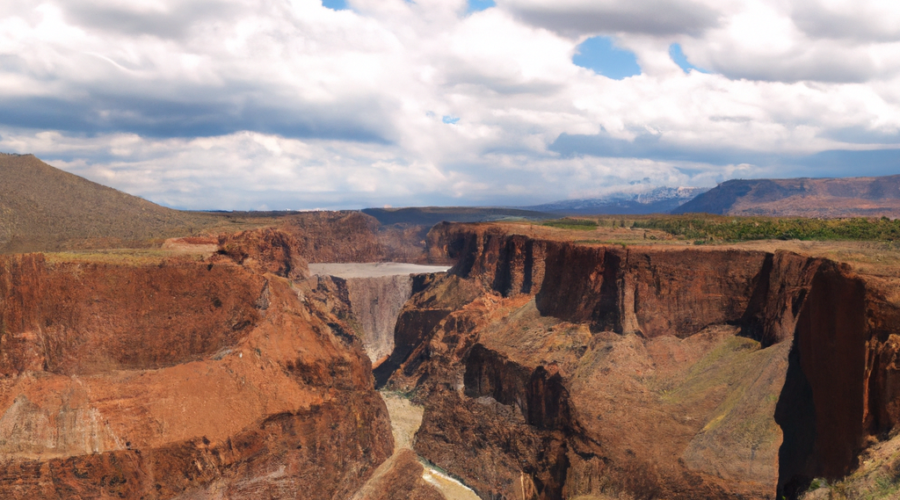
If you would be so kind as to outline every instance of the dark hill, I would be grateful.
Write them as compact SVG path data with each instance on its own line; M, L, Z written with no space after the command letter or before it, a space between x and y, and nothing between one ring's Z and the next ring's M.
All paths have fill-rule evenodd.
M48 165L32 155L14 155L0 154L0 252L48 251L89 246L111 246L188 234L194 229L210 223L213 216L179 211L163 207L145 200L87 180Z
M756 180L730 180L678 207L672 213L701 213L737 215L792 216L833 218L838 217L877 216L900 217L900 175L879 177L835 178L760 179Z
M432 226L441 222L484 222L506 220L539 220L555 218L559 215L538 211L508 208L474 207L410 207L408 208L371 208L363 209L362 212L375 218L382 224L407 224Z

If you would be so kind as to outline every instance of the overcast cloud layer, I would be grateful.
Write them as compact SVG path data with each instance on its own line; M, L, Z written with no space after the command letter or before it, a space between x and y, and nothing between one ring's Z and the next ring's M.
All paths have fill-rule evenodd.
M350 208L385 205L528 204L658 186L712 185L732 177L847 176L900 174L900 76L900 5L893 0L496 0L496 7L468 14L466 0L347 0L351 10L334 11L313 0L6 0L0 3L0 152L34 153L55 166L172 207L221 209ZM642 74L615 81L571 62L580 43L592 36L611 36L618 47L635 53ZM679 43L691 64L708 72L684 71L669 57L671 44Z

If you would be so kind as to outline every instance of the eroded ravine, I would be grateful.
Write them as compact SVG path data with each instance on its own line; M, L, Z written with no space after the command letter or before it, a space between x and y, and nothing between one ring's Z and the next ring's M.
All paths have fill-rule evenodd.
M415 454L413 447L416 433L421 425L424 409L401 394L383 391L381 393L390 415L395 445L394 454L379 467L368 481L356 494L352 500L367 500L405 498L411 500L479 500L478 495L457 479L449 476Z
M38 254L0 258L0 496L7 498L315 498L343 500L491 498L533 500L620 498L794 498L820 477L832 482L852 472L861 477L860 488L883 481L882 472L860 471L860 452L872 451L884 470L893 470L900 410L900 280L859 274L843 264L793 253L691 248L669 249L589 245L533 239L483 226L439 226L431 235L430 253L442 252L459 263L449 272L360 277L311 276L289 235L269 229L222 237L205 259L167 258L151 264L49 261Z

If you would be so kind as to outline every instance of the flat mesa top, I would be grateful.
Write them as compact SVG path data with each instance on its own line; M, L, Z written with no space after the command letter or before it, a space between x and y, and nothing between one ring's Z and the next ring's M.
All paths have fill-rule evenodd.
M381 277L399 275L446 272L450 266L435 266L388 262L386 263L327 263L309 264L310 272L314 275L325 275L343 278L358 278Z

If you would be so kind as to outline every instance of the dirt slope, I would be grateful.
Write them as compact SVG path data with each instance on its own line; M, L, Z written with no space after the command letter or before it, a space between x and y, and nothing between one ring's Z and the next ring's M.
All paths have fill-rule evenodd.
M87 241L94 241L94 245L114 246L123 242L188 235L192 231L210 224L212 217L169 209L54 168L31 155L12 155L0 154L0 252L19 252L56 249Z

